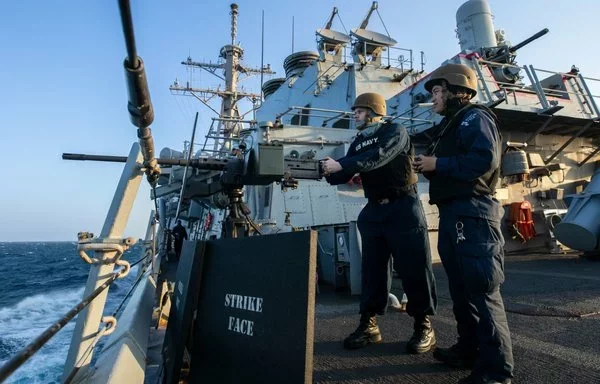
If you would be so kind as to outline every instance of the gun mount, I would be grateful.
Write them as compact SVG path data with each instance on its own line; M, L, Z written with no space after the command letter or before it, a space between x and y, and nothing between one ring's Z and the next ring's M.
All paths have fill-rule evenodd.
M298 179L319 180L323 176L319 160L284 156L283 145L261 143L247 149L244 142L234 149L228 158L220 159L202 157L188 160L184 159L161 158L155 159L157 165L191 167L195 172L190 173L186 186L183 182L176 187L184 189L184 198L188 200L192 198L204 198L219 194L226 196L225 205L230 209L225 225L225 233L227 237L235 238L242 236L248 236L252 229L260 234L260 229L248 216L250 211L243 201L244 187L248 185L268 185L275 182L280 183L282 189L290 188L295 189L298 185ZM122 156L94 155L69 153L63 153L62 158L66 160L116 162L126 163L128 157ZM154 190L153 198L160 197L160 191Z
M283 187L291 187L297 184L296 180L300 179L311 180L319 180L323 176L319 160L313 159L300 159L287 156L283 157L283 146L262 144L248 152L246 157L237 155L224 159L219 159L202 157L189 160L183 159L159 158L155 159L158 164L164 166L187 166L198 171L220 171L219 181L223 188L241 188L247 185L267 185L274 182L281 182ZM113 162L124 163L128 160L126 156L94 155L89 154L63 153L62 160ZM209 196L219 191L214 191L201 197Z
M485 60L494 62L498 63L502 63L513 64L516 57L516 51L545 35L549 32L549 28L545 28L521 42L517 44L512 46L506 45L502 45L495 47L482 48L482 56Z
M536 40L549 32L548 28L545 28L521 42L513 46L507 45L500 45L495 47L481 48L481 55L484 60L495 64L494 67L493 74L496 80L505 83L514 83L518 81L520 72L515 66L516 62L516 51Z

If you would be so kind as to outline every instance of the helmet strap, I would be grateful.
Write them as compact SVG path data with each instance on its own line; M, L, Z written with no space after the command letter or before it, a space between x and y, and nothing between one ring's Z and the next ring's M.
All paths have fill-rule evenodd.
M463 92L463 90L450 86L450 90L447 83L444 80L441 85L442 85L444 94L445 108L441 115L448 117L452 117L460 110L470 102L471 95L467 92Z
M444 116L450 117L454 116L457 112L463 108L468 104L469 104L469 100L468 99L455 96L448 98L446 102L446 106Z
M369 110L364 120L364 124L361 125L362 128L359 129L361 129L365 127L370 124L372 124L381 120L382 118L383 117L376 114Z

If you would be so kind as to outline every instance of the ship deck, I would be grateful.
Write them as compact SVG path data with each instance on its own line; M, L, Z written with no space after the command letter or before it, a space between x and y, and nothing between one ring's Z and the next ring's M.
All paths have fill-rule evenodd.
M505 265L506 279L502 291L512 336L515 367L513 383L600 383L600 262L572 255L539 255L507 256ZM459 379L468 375L469 371L446 367L434 359L431 352L420 355L412 355L405 352L406 343L412 332L412 319L405 313L391 311L377 319L384 339L382 343L351 351L342 348L342 340L358 325L358 297L345 292L336 292L322 285L316 299L313 383L454 383ZM447 347L456 341L456 331L445 273L441 264L434 264L434 271L437 283L439 300L438 313L432 320L436 333L438 346ZM145 383L157 383L157 374L161 371L157 363L160 358L160 347L164 330L153 333ZM394 279L392 292L401 295L401 280Z
M515 364L514 383L600 383L600 263L570 255L530 255L526 256L507 256L506 261L506 281L502 290L512 336ZM383 338L383 343L352 351L343 350L341 340L357 326L358 298L329 291L322 288L317 298L315 330L314 367L314 383L454 383L459 379L468 375L469 371L449 368L436 361L430 352L422 355L412 355L405 353L406 342L412 332L412 320L406 313L390 312L378 319ZM446 275L440 263L433 266L438 288L439 304L438 313L433 319L438 345L446 348L455 342L456 332ZM394 280L393 291L401 293L401 280Z

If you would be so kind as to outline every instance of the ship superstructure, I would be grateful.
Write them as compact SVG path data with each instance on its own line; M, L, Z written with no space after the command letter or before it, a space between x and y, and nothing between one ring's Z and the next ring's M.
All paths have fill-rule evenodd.
M575 67L554 71L516 63L517 51L547 33L545 29L515 45L507 45L502 32L494 29L491 11L486 1L470 0L457 11L457 31L461 52L446 61L466 64L477 72L480 90L473 102L491 107L500 119L505 151L502 182L496 196L507 209L507 250L548 249L558 252L565 249L555 240L552 229L566 212L565 196L582 191L595 169L595 157L599 151L597 143L599 110L588 83L595 80L587 78ZM392 37L368 29L369 19L378 9L374 2L360 25L346 33L331 28L338 9L334 9L326 26L316 31L317 51L294 52L284 60L285 77L271 79L263 84L264 102L254 111L255 119L244 121L246 126L233 134L246 145L280 145L286 159L318 159L343 156L356 131L348 111L356 96L366 92L379 92L387 98L389 118L403 124L412 136L419 151L424 150L431 137L428 130L442 118L432 113L428 104L429 96L422 86L428 77L423 68L423 60L411 50L394 47L396 42ZM330 186L323 181L300 180L295 188L283 188L278 184L245 186L245 198L253 218L273 231L287 231L296 228L319 227L323 246L321 252L325 255L337 253L334 238L339 231L345 236L354 231L349 229L365 202L360 185ZM428 204L427 183L423 178L419 189L426 209L432 242L436 240L437 214L435 207ZM531 215L530 232L538 235L523 235L515 226L511 210ZM346 255L337 260L325 275L328 280L334 279L333 271L348 271L350 258ZM221 140L219 152L228 150ZM339 281L350 281L348 276L338 277ZM211 127L209 139L216 133ZM348 238L347 244L357 244Z

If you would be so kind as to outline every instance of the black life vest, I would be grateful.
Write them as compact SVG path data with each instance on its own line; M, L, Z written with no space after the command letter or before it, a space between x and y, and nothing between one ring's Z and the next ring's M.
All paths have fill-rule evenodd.
M409 140L409 146L388 163L381 167L368 172L361 172L360 174L365 195L368 199L377 199L398 197L406 193L409 187L417 183L418 179L412 168L412 161L414 158L414 149L412 144ZM373 137L382 136L390 129L397 130L398 126L392 123L387 122L374 133ZM364 148L356 149L358 140L352 143L357 154L369 148Z
M450 177L444 178L437 176L434 173L430 179L430 203L433 204L445 203L457 198L471 197L477 195L493 195L499 176L500 170L499 166L489 170L476 180L468 181L458 180ZM458 130L466 114L473 109L479 109L491 117L494 122L493 129L498 130L498 121L496 115L488 108L482 105L470 104L460 110L445 124L441 125L435 138L428 152L438 157L449 157L456 156L464 152L457 144L458 137L457 136ZM490 149L495 150L500 154L501 148Z

